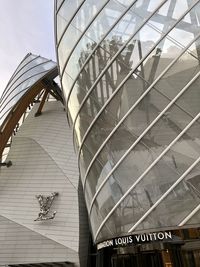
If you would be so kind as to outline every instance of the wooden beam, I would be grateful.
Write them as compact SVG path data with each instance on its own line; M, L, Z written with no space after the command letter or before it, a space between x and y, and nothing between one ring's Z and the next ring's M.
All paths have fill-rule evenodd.
M30 103L33 102L34 98L43 90L45 86L42 82L43 81L39 81L25 94L11 111L7 116L4 122L1 126L0 131L0 158L6 145L9 139L12 134L15 127L18 122L23 114L26 110Z
M35 117L37 117L41 115L42 113L42 109L44 105L46 99L49 92L47 89L46 89L44 93L41 101L37 111L35 114Z

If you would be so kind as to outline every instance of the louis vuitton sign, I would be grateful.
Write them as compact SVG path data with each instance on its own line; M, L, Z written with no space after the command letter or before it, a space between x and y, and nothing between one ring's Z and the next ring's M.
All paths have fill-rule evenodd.
M98 244L97 243L97 248L98 250L106 247L114 247L138 244L140 244L148 242L163 241L167 241L172 240L172 234L170 231L167 231L163 232L159 232L147 233L132 235L121 237L116 238L108 240L105 241Z
M36 197L40 206L40 211L37 218L33 221L44 221L54 219L55 215L56 215L56 211L54 211L51 213L50 214L50 209L55 198L56 197L59 195L58 192L54 192L50 194L52 195L47 196L41 195L36 195Z

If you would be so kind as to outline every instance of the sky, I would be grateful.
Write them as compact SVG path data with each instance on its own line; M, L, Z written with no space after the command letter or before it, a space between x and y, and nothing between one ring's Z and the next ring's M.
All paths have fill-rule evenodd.
M0 71L0 96L7 83L14 71L26 54L30 52L37 55L40 55L49 59L56 60L54 40L54 0L0 0Z

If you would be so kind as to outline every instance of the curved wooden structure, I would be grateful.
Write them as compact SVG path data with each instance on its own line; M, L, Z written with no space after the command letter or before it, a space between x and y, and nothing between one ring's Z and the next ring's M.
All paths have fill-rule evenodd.
M12 135L15 128L20 119L30 104L34 103L35 99L38 95L43 96L43 100L42 100L40 105L38 111L41 115L42 108L45 100L48 94L49 93L55 97L58 100L62 101L60 90L57 84L53 80L58 74L58 69L57 70L56 62L51 69L45 71L43 76L41 77L29 87L26 91L17 101L11 108L0 126L0 153L1 157L9 139ZM16 75L13 75L11 81L9 81L8 85L4 92L4 94L1 100L1 108L3 105L2 103L7 101L10 105L8 98L10 97L10 102L13 101L12 92L13 92L17 95L20 89L18 84L13 90L10 85L13 79L15 84L18 79L14 80L15 78ZM36 66L31 67L31 71L35 67L34 71L37 72L37 64ZM17 72L23 70L24 66ZM40 76L41 66L39 70L39 74ZM30 79L33 77L29 77L25 79ZM20 77L24 75L23 72ZM28 64L34 60L31 60ZM45 62L41 64L47 64ZM23 80L22 82L19 84L23 84ZM43 90L45 90L44 94L43 94ZM29 70L24 73L27 73L30 69ZM27 59L27 56L24 58ZM6 108L6 105L3 106ZM49 61L46 62L49 63ZM3 108L1 111L2 112Z

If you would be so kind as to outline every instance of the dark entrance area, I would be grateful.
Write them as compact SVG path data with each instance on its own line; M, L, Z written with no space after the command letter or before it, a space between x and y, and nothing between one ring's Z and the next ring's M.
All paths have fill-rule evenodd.
M123 255L119 255L112 257L111 262L111 266L114 267L136 267L140 266L145 267L160 267L164 266L163 264L162 257L161 253L157 251L158 252L150 252L137 254L133 255L134 254Z
M108 248L98 251L97 258L97 267L172 267L170 258L171 252L170 254L168 250L161 248L158 243L154 245L152 246L154 247L148 245L138 246L134 246L114 248ZM175 266L177 267L182 267L181 262L180 265Z
M200 241L194 242L196 243L190 242L188 246L188 244L168 244L160 243L148 245L136 246L123 247L115 248L109 248L101 249L97 254L96 263L96 267L200 267L200 249L196 247L200 246Z

